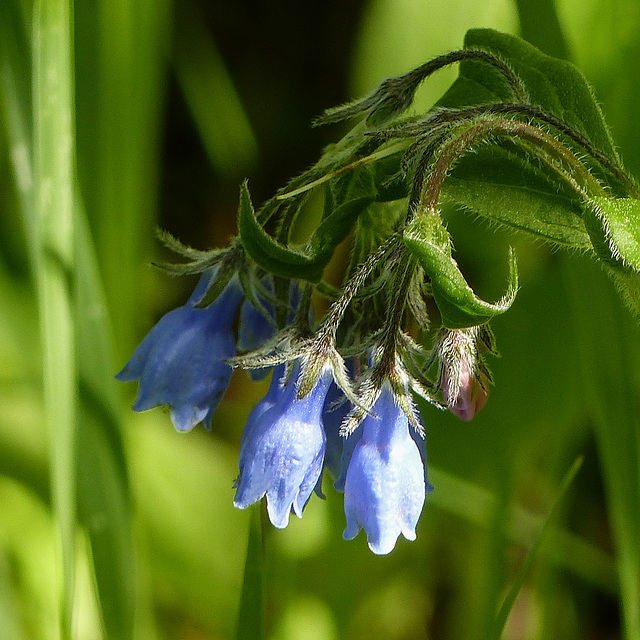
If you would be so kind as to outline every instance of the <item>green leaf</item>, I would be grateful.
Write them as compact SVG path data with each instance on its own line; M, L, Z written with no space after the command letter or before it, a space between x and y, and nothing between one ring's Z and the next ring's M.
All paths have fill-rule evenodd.
M94 238L109 307L119 311L112 318L119 362L124 361L136 345L140 313L141 287L149 260L157 207L161 133L171 38L173 1L135 2L128 0L75 0L74 20L77 52L76 97L78 177L85 207Z
M563 245L587 250L591 248L590 239L583 221L579 204L567 194L549 182L535 166L498 147L485 147L459 161L451 175L444 181L442 193L445 200L472 212L512 228L534 234L542 239Z
M448 233L436 212L430 215L421 215L409 224L404 231L404 240L407 246L411 250L430 279L434 299L441 314L443 325L449 328L461 328L475 326L485 323L495 316L504 312L511 306L517 291L517 270L514 252L510 252L509 261L510 273L508 289L505 295L496 303L489 303L478 298L463 276L451 254L451 247Z
M322 266L314 263L312 258L299 251L281 244L268 235L257 220L246 182L241 187L238 215L238 227L243 246L247 254L260 266L269 272L282 277L306 279L315 282L320 280L322 273Z
M598 257L608 264L618 267L629 267L640 273L640 200L629 198L592 197L586 204L584 211L585 224L591 238L593 246Z
M43 352L43 376L45 407L50 436L52 500L58 528L62 565L63 591L61 633L62 639L71 638L76 554L75 536L77 527L75 487L76 470L75 459L77 416L77 373L75 361L75 331L70 284L74 265L73 189L75 174L74 156L73 39L70 1L40 0L34 3L33 49L34 53L33 79L34 121L34 196L37 231L35 236L38 292Z
M514 228L520 229L559 244L579 248L590 248L588 234L581 217L581 204L576 195L566 190L527 155L504 143L501 147L493 146L489 149L481 149L473 156L466 157L453 168L443 185L443 194L452 202L468 210ZM506 61L524 82L532 104L559 118L585 137L596 149L614 162L618 160L610 134L590 86L577 68L568 62L548 56L520 38L488 29L474 29L467 32L464 47L477 47L491 51ZM473 60L460 63L459 77L439 102L440 106L455 108L511 100L509 89L500 73L490 66Z
M612 267L604 263L604 268L615 284L622 299L629 309L636 317L640 317L640 275L636 272L632 270L618 267Z
M314 232L305 246L298 248L283 245L267 234L258 221L255 214L246 182L241 187L238 217L238 225L243 245L248 255L259 265L266 270L280 277L302 279L317 283L321 280L323 271L338 244L343 240L353 226L357 218L374 199L370 196L360 196L336 206L323 220Z
M507 62L524 83L532 103L555 115L583 134L601 151L613 159L617 159L614 144L592 89L580 71L571 63L547 55L520 38L490 29L471 29L466 33L464 46L486 49L498 55ZM458 107L487 102L510 100L506 86L499 73L490 66L471 61L460 63L460 76L439 102L441 106Z
M80 380L80 420L77 435L77 473L79 517L89 537L99 605L107 637L126 640L132 637L135 600L135 585L128 477L120 428L119 403L114 380L113 344L110 338L110 325L95 252L83 209L77 200L76 213L76 256L79 267L75 273L75 313L77 332L77 364Z

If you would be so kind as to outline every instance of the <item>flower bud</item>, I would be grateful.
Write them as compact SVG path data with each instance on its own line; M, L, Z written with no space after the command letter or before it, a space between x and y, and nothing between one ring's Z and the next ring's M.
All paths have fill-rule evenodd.
M465 421L470 421L483 407L486 403L488 398L488 388L491 381L489 373L478 352L478 327L473 327L469 329L451 330L446 330L439 341L438 350L438 355L440 362L440 374L439 378L444 400L450 411L459 418Z

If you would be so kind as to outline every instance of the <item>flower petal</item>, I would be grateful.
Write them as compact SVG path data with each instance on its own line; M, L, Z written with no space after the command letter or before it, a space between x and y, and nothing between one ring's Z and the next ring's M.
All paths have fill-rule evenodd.
M345 510L347 525L344 534L345 539L353 539L361 528L365 529L370 549L377 554L387 554L393 549L400 534L411 541L415 539L415 528L423 506L426 492L424 467L418 447L410 435L407 417L396 404L391 389L385 386L373 409L372 415L366 417L361 427L362 435L355 448L347 472L345 484Z

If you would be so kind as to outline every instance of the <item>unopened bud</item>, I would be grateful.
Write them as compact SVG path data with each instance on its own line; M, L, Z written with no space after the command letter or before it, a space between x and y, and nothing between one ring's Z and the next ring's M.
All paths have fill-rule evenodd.
M478 327L473 327L469 329L447 330L442 334L438 347L438 355L440 362L440 384L442 389L444 401L451 412L459 418L465 421L471 420L483 407L487 403L490 375L478 352Z
M458 375L459 380L457 385L452 384L447 371L443 372L443 380L442 382L444 399L450 411L459 418L465 421L470 421L483 407L486 403L488 398L488 389L486 385L482 383L470 368L466 362L461 362L461 366Z

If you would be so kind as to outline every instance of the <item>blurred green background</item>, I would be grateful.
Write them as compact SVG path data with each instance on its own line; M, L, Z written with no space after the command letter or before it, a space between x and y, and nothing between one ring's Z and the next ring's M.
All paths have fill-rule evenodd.
M231 507L243 421L266 387L237 372L211 429L178 435L164 411L131 412L136 385L120 385L112 378L156 319L186 299L194 281L173 279L148 264L169 257L153 238L157 224L196 248L223 246L234 232L239 184L248 176L255 202L260 202L317 158L322 148L345 133L338 127L312 129L309 122L325 109L370 91L386 76L402 73L438 54L461 47L467 28L488 27L522 35L546 52L573 60L593 85L628 171L640 177L640 82L640 4L635 0L555 0L397 0L337 0L275 3L258 0L75 0L3 0L0 4L0 570L0 639L119 638L203 640L235 637L251 514ZM599 269L578 255L565 255L522 236L512 237L452 210L448 217L461 265L480 293L497 294L502 286L506 243L516 244L521 272L521 290L512 310L493 323L502 357L491 363L496 382L488 405L470 425L428 406L424 410L433 494L427 499L414 544L402 539L388 557L375 557L362 536L343 542L342 496L325 483L326 501L313 497L302 520L293 519L286 531L265 526L265 637L281 640L484 638L555 498L562 477L579 454L585 462L548 529L508 621L505 639L640 639L640 438L637 418L640 371L638 328ZM441 72L420 90L419 104L427 109L455 78L456 68Z

